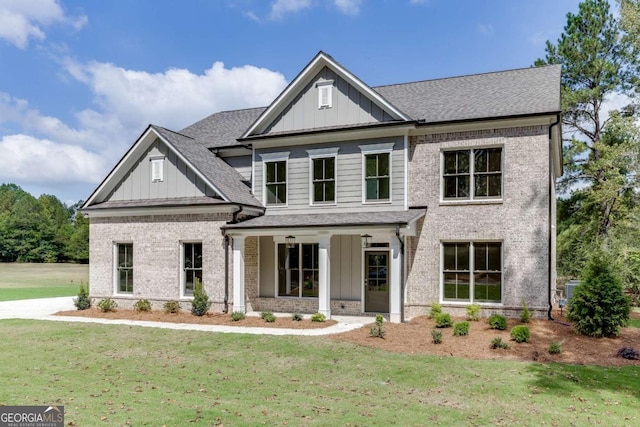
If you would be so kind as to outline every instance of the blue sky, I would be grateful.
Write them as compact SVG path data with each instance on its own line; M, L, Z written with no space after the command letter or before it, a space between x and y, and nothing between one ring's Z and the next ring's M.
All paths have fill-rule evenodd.
M371 86L527 67L544 54L545 40L556 41L564 27L567 12L577 12L579 0L182 0L120 0L98 1L66 0L0 0L0 183L14 182L35 195L52 193L68 204L87 197L150 122L176 130L217 111L267 105L321 49Z

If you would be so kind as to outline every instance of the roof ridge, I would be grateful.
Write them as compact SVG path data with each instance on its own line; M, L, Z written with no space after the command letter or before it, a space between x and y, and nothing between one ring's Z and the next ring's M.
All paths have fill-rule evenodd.
M193 140L195 140L196 139L192 137L184 134L180 132L172 130L162 126L158 125L151 124L150 126L157 128L159 128L180 136Z

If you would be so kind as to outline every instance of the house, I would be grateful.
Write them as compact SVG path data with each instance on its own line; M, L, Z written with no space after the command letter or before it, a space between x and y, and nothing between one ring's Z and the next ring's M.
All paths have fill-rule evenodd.
M83 212L90 217L90 294L94 298L112 297L124 308L145 297L159 308L165 300L180 300L188 308L197 277L214 303L211 310L295 312L354 315L383 312L394 323L422 314L435 301L453 314L464 314L467 304L480 303L484 313L516 315L524 303L540 318L548 312L555 289L555 179L562 174L560 114L560 66L549 66L371 87L324 52L319 52L268 107L215 113L177 132L151 124L82 206Z

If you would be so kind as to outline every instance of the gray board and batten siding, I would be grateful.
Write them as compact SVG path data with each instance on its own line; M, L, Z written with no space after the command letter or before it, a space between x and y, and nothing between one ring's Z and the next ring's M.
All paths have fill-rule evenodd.
M301 130L350 125L393 121L392 117L353 86L326 67L321 72L317 74L298 96L291 102L263 133L264 134L297 131ZM318 108L318 94L317 83L333 81L333 95L331 108Z
M214 190L208 187L189 167L161 142L157 139L138 160L123 179L119 182L105 201L160 199L196 197L219 197ZM151 175L151 159L163 158L163 180L153 182Z
M383 209L393 210L404 209L404 179L405 169L403 136L386 138L321 144L314 144L256 150L255 162L254 192L257 199L264 203L264 162L261 156L276 153L288 153L287 188L287 206L269 205L265 214L330 213L370 211L372 205L376 205L376 210ZM363 152L361 147L371 148L376 146L385 147L389 144L394 144L391 156L391 201L363 203ZM336 203L328 205L315 204L310 206L310 159L308 151L322 149L338 148L336 168Z

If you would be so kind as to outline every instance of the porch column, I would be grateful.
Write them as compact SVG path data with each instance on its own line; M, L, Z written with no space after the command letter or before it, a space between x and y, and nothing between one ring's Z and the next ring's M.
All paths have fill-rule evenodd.
M319 313L324 314L328 320L331 318L330 297L330 235L321 235L319 238Z
M390 284L390 322L395 323L401 323L401 288L402 258L399 241L394 235L390 242L390 253L391 257L390 264L390 278L389 276Z
M245 237L244 236L233 237L233 312L238 311L244 313L246 310L245 303Z

